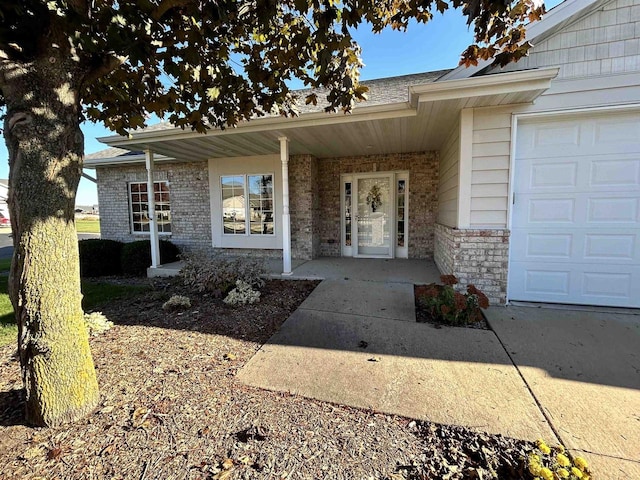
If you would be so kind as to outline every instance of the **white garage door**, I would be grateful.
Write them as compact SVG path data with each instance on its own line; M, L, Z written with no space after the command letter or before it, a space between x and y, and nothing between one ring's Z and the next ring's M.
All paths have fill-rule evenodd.
M508 296L510 300L534 301L611 306L640 307L640 112L579 115L552 119L520 121L517 130L513 212Z

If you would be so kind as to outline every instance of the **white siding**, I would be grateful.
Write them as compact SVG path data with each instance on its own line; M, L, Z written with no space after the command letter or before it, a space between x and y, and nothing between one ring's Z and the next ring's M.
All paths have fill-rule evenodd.
M558 79L580 78L604 75L636 72L640 72L640 0L616 0L607 4L601 9L565 27L559 32L535 45L528 56L517 63L505 67L502 71L511 71L545 67L560 66Z
M486 227L506 227L507 223L510 146L511 134L511 111L503 109L478 109L474 111L473 133L470 224L471 228Z
M457 222L458 186L459 181L458 176L460 124L459 119L451 130L440 153L438 196L438 223L451 227L457 227Z

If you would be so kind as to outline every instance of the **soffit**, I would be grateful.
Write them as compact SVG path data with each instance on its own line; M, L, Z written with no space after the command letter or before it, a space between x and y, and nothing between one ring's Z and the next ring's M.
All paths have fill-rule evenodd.
M557 73L556 68L537 71L508 73L475 79L456 80L420 86L410 90L410 101L401 103L359 109L351 115L337 114L310 114L291 119L271 118L256 120L233 129L215 130L202 134L177 129L142 133L131 138L111 137L104 139L112 146L138 152L148 150L165 157L183 161L206 160L212 158L244 157L280 153L279 137L287 136L291 155L307 154L323 158L439 150L458 117L462 109L530 103L548 88L551 80ZM118 161L112 159L87 158L84 166L112 165L142 161L140 156L130 155L129 159Z

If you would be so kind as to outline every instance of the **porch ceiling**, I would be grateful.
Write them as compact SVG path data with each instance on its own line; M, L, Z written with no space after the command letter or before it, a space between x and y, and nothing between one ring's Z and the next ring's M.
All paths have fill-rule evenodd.
M290 139L290 154L309 154L320 158L438 150L458 117L461 109L531 103L549 87L551 79L557 74L557 69L546 69L435 83L409 88L409 102L357 108L352 115L313 113L290 119L275 117L261 118L240 125L235 129L213 130L203 134L177 129L141 132L130 138L110 137L99 139L112 146L140 151L148 149L163 156L186 161L271 154L279 153L278 137L285 136ZM106 159L88 161L86 166L121 163Z

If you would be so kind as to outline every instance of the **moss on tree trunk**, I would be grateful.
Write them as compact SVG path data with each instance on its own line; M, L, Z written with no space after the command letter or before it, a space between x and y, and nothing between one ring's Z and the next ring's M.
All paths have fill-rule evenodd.
M10 78L5 74L3 93L7 104L4 133L9 152L10 177L9 182L9 204L15 249L10 275L10 295L15 311L19 330L18 347L26 395L26 420L35 425L54 426L81 418L94 409L98 401L98 386L82 312L77 237L74 221L74 203L82 166L83 138L80 128L80 108L72 65L61 66L65 58L48 57L25 66L15 67Z

